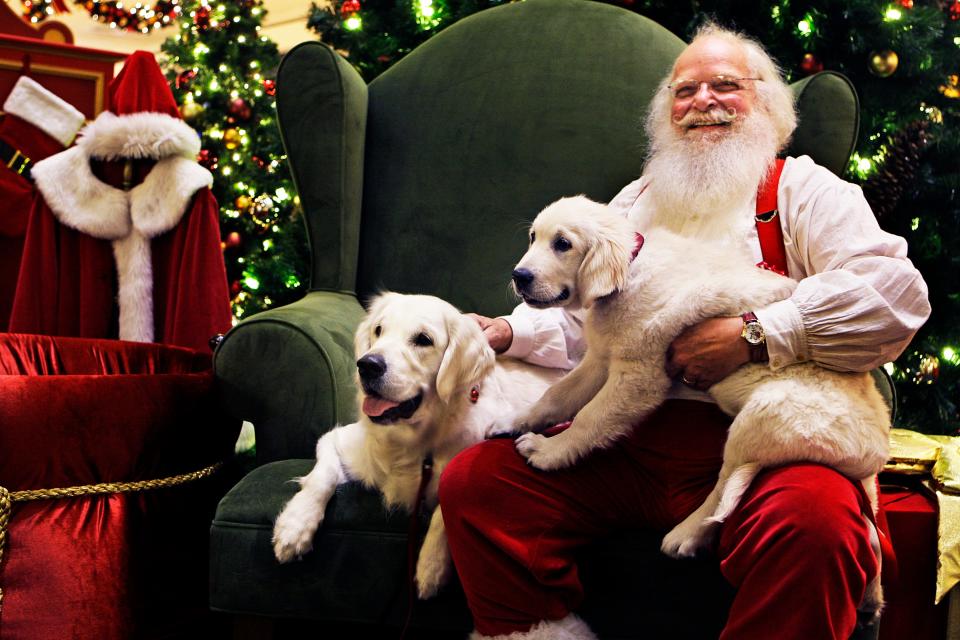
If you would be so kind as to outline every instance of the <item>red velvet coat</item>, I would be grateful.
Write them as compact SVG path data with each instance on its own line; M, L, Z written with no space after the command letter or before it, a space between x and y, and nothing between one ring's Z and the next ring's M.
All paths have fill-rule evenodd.
M96 338L118 338L117 276L111 242L84 234L60 223L42 198L37 198L31 213L10 325L12 332ZM154 342L206 349L210 337L228 330L231 324L228 287L220 244L217 203L209 188L205 187L194 195L187 211L174 229L152 239L150 248L153 277Z
M154 113L119 117L107 111L83 131L76 146L35 165L33 172L38 192L26 230L25 246L9 326L13 332L165 343L206 349L210 336L227 331L231 324L228 284L220 244L218 205L210 190L211 174L192 159L199 145L194 132L180 120ZM130 158L133 172L129 187L122 188L124 168ZM153 157L136 156L144 148L154 153Z

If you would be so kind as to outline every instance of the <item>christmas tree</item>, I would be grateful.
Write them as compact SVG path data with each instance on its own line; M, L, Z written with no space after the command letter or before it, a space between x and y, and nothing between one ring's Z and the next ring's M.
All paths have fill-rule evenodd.
M265 14L261 0L247 0L209 5L193 0L181 1L180 33L166 40L161 47L166 57L162 62L184 119L199 132L203 141L199 161L214 174L213 190L221 208L221 237L235 317L241 318L261 310L291 302L303 295L308 278L309 259L305 231L276 123L273 79L280 57L275 43L258 33Z
M688 41L696 27L709 18L759 39L779 62L791 83L823 69L839 71L852 79L861 100L860 138L845 178L862 185L883 229L908 238L911 258L928 283L933 314L901 357L886 367L896 382L900 412L897 425L932 433L960 433L960 327L960 161L960 0L811 0L802 4L783 0L692 0L686 3L663 0L609 0L615 4L644 15ZM325 42L346 56L369 82L421 42L467 14L502 2L494 0L334 0L331 4L313 5L308 23Z

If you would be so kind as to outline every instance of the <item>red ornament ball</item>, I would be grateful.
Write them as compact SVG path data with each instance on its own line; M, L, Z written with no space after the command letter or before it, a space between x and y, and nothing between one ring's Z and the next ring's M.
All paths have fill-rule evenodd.
M265 79L263 82L263 86L266 93L270 96L274 96L276 92L276 82L271 79Z
M800 68L807 75L811 75L822 71L824 67L823 63L812 53L805 53L801 61Z
M252 112L250 107L243 98L236 98L229 103L228 108L228 112L233 116L242 121L248 120L251 116Z
M197 73L194 69L189 69L179 73L175 81L175 85L177 89L186 88L195 77L196 77Z
M948 8L948 15L951 20L954 21L960 20L960 0L954 0Z
M230 286L231 296L235 297L241 293L242 289L242 283L238 280L234 280Z
M242 240L240 233L236 231L233 231L228 234L226 241L227 247L236 247L240 245Z
M201 30L206 30L210 25L210 16L211 8L207 4L197 9L194 15L194 24Z
M259 169L265 169L266 163L263 159L255 155L250 158Z
M198 163L209 170L215 170L218 166L218 157L210 152L208 149L201 149L198 155Z
M341 4L340 11L341 17L344 19L348 18L361 9L361 6L359 0L346 0Z
M914 5L914 1L912 0L899 0L899 4L903 7L907 9L913 9Z

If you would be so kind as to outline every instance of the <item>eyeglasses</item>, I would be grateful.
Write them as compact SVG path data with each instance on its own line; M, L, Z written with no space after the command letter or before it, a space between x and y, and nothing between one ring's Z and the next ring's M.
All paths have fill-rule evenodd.
M682 80L673 83L667 86L675 99L689 99L696 95L703 83L707 84L712 92L716 95L722 95L732 93L743 89L746 81L756 81L760 78L740 78L722 75L718 75L706 80Z

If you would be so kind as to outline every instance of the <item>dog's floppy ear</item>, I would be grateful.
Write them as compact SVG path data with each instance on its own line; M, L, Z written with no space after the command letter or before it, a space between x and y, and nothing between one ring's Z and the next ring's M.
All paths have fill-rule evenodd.
M598 299L615 292L625 285L630 263L630 248L626 241L630 236L628 222L613 213L606 213L591 219L587 225L586 237L590 239L590 245L579 268L577 275L577 288L582 306L587 309Z
M448 343L437 375L436 386L438 396L443 403L449 404L458 392L463 391L481 380L494 364L495 356L494 352L476 321L465 315L458 313L447 319Z

